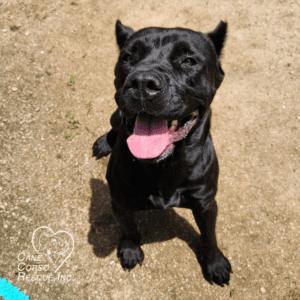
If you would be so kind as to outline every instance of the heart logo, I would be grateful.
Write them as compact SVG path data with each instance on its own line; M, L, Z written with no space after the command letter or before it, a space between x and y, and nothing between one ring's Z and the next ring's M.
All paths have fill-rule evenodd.
M61 230L54 233L51 229L46 226L41 226L35 230L32 236L32 243L33 247L38 254L46 255L51 261L55 267L58 266L54 272L55 274L58 270L70 256L72 254L74 247L74 240L71 234L66 231Z

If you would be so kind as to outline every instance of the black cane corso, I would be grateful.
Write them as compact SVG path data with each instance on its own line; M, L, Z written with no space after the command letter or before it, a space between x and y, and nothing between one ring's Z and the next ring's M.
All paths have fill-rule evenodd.
M227 33L227 23L221 21L215 30L207 34L181 28L163 28L153 27L140 30L136 32L116 21L116 37L120 52L119 58L115 68L115 98L118 108L113 114L110 121L112 129L93 144L93 154L97 159L111 154L106 175L112 199L112 208L121 228L122 235L117 251L122 267L131 270L138 262L141 266L145 255L140 246L140 235L134 220L134 212L139 210L162 209L169 207L181 207L191 209L201 233L202 245L200 264L205 278L212 284L214 282L222 287L229 284L231 269L230 263L218 247L215 232L217 209L216 198L219 168L210 132L211 116L210 104L225 75L220 64L220 57Z

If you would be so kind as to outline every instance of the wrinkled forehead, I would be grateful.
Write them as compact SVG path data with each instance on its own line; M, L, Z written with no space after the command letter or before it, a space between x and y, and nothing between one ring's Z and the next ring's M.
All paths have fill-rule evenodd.
M200 32L196 32L188 29L178 28L169 29L165 28L146 28L139 31L133 34L129 39L126 44L124 48L125 51L135 52L136 51L143 51L147 52L156 49L164 49L167 53L174 52L180 55L181 54L188 54L193 55L198 54L206 50L209 46L209 42L204 34Z

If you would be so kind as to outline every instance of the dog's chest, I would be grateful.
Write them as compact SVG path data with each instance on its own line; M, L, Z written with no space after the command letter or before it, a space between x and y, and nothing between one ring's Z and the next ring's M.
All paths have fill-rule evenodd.
M164 209L168 207L178 207L182 201L182 197L181 190L179 189L177 189L174 194L167 198L162 196L163 195L150 195L146 202L146 205L153 208L160 209Z
M166 169L161 169L156 167L150 166L146 167L148 178L148 185L150 194L146 202L142 204L145 208L150 209L156 208L159 209L163 209L169 207L178 207L183 201L181 184L184 179L184 174L185 174L183 166L175 165L171 167Z

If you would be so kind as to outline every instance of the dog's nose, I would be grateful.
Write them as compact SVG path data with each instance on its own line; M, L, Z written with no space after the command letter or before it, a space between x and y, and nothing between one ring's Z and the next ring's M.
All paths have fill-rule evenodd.
M162 85L161 81L157 76L153 74L149 74L149 72L139 72L133 76L128 79L125 84L125 89L128 89L136 94L139 93L143 93L147 98L151 98L151 96L157 95L161 90L162 89Z

